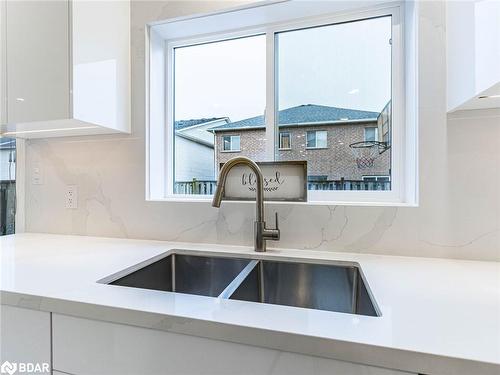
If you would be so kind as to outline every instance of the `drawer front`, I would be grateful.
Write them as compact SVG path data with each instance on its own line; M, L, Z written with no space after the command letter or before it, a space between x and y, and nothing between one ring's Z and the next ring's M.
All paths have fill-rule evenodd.
M185 374L250 375L270 374L275 375L301 374L328 375L399 375L407 373L333 360L221 341L124 325L77 318L53 314L53 343L54 369L73 374L131 374L154 375L158 374L173 375Z
M6 361L17 364L22 363L38 364L46 373L45 369L50 368L51 356L51 332L50 313L4 305L0 305L0 365Z

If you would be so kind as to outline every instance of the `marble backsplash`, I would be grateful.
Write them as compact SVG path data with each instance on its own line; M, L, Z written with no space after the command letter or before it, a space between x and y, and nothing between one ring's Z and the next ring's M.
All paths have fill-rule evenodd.
M446 78L444 8L443 2L421 2L419 24L420 65L419 70L419 114L420 190L419 207L369 207L267 204L266 215L271 220L274 211L279 212L282 240L269 246L411 256L442 257L481 260L500 260L500 112L495 110L465 112L446 117ZM149 21L232 6L234 2L191 1L132 2L132 135L94 136L28 141L26 147L26 231L228 244L251 245L255 207L250 203L224 202L221 209L212 208L209 203L150 202L145 200L144 83L144 24ZM64 208L64 193L67 185L78 185L78 210ZM42 169L44 183L36 186L30 182L34 166Z

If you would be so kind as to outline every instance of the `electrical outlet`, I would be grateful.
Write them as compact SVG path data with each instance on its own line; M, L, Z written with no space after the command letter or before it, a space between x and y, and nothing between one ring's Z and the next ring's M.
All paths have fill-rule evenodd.
M65 207L68 209L77 209L78 207L78 195L77 186L75 185L67 185L66 189L65 200Z
M32 184L37 185L39 185L43 184L43 172L41 167L39 164L35 164L32 171Z

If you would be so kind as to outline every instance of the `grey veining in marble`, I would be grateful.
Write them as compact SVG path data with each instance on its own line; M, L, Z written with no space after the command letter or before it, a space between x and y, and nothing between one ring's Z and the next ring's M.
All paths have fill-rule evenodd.
M420 203L419 208L271 205L267 212L279 211L283 239L272 246L338 251L487 260L500 260L500 151L500 115L497 111L486 117L478 113L456 118L447 118L446 111L444 2L421 2L419 20L421 49L419 59L420 93L419 97ZM233 6L235 2L173 1L143 2L132 2L132 136L98 136L29 141L27 146L26 231L228 244L251 245L253 206L249 204L224 203L220 210L214 209L207 203L145 202L144 97L144 24L150 21ZM79 206L77 210L64 209L64 191L67 184L78 184ZM34 164L44 169L44 185L34 185L30 182Z

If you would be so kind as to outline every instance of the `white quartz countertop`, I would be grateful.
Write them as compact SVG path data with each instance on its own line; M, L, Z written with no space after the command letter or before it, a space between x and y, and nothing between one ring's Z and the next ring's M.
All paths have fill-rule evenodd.
M253 250L247 247L41 234L30 233L0 237L0 291L1 303L40 310L236 342L427 374L500 374L500 263L326 252L299 250L270 249L262 256L358 262L383 316L373 317L198 296L107 285L96 281L148 259L174 249L253 255Z

